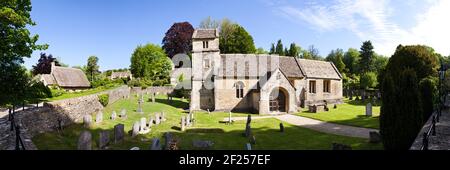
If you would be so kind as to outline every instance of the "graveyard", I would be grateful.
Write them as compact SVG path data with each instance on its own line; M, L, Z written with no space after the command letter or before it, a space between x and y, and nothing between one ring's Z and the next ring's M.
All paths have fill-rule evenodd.
M59 131L44 133L36 136L32 139L39 150L72 150L89 148L95 150L157 150L164 149L168 132L172 142L167 144L175 149L184 150L246 150L248 142L252 150L330 150L335 143L347 145L356 150L377 150L383 148L380 143L369 143L368 139L343 136L320 132L286 123L274 118L258 119L259 115L252 115L251 124L244 119L231 122L223 121L230 117L230 113L219 112L194 112L191 116L187 110L188 106L188 100L177 98L170 100L164 95L157 95L153 103L151 95L145 95L139 103L139 96L133 95L128 99L122 99L107 106L101 113L93 114L89 119L90 124L76 124L70 125ZM120 128L119 124L123 124L123 139L117 140L116 130ZM231 113L232 118L247 118L248 113ZM186 122L190 119L190 125L181 126L181 121ZM150 120L156 117L163 117L160 122ZM344 103L341 111L341 104L337 110L342 112L346 111ZM145 129L139 129L140 124L145 124ZM251 125L250 132L246 130L246 125ZM373 120L368 120L368 125Z
M297 114L297 115L310 118L332 123L347 125L352 126L362 127L366 128L379 129L380 102L372 102L366 101L364 102L360 100L359 101L355 100L349 100L349 98L346 98L343 104L339 105L337 109L331 108L328 112L312 113L306 110L301 113ZM372 116L366 116L366 110L365 106L369 103L373 105L372 110Z

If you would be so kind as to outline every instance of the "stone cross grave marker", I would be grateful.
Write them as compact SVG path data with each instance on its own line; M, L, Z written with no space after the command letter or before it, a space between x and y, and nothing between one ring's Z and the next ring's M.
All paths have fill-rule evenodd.
M85 128L89 128L91 126L92 122L92 116L89 114L88 114L84 116L83 119L83 124Z
M372 104L370 103L369 102L366 106L366 116L367 116L371 117L372 115Z
M91 143L92 138L92 134L88 131L83 131L80 135L79 140L78 138L78 142L77 149L80 150L92 150L92 141Z
M143 113L142 107L143 101L142 94L138 101L138 105L137 112L139 113Z
M159 139L157 138L153 138L152 141L151 150L162 150L162 147Z
M110 142L110 138L109 131L100 131L99 136L99 149L104 149L108 146Z
M96 123L101 123L103 120L103 111L102 113L101 111L97 113L96 116Z
M139 133L140 129L140 122L138 121L133 124L132 133L132 137L136 137Z
M113 111L110 118L111 120L115 120L117 116L117 115L116 111Z
M118 143L123 141L125 132L124 131L124 124L118 124L114 126L114 142L117 143Z

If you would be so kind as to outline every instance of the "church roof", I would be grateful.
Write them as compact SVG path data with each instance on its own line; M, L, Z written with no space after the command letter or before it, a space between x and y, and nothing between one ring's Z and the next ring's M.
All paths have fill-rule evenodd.
M193 34L193 39L211 39L218 38L219 36L219 31L216 29L196 29Z
M335 79L342 79L342 76L332 62L328 62L315 60L297 59L296 58L298 65L299 63L300 68L304 73L306 77L311 78L316 78Z
M300 78L304 77L304 76L295 58L291 57L287 57L274 55L270 55L246 54L221 54L221 65L222 67L219 72L219 77L251 77L264 76L268 71L272 72L278 68L289 78ZM256 74L260 73L260 75ZM262 65L265 64L265 66Z
M51 74L52 74L55 80L57 85L64 88L64 87L69 88L86 88L90 87L90 83L82 70L74 68L70 68L62 67L55 66Z

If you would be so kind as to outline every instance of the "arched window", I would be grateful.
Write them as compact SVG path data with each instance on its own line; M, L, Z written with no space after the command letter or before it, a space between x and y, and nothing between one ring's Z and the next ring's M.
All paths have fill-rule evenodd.
M244 96L244 83L240 82L236 82L238 83L234 83L236 84L234 85L236 90L236 98L243 98Z

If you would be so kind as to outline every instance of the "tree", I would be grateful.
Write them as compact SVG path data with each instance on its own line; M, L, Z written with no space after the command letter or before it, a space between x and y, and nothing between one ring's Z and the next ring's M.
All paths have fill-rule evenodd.
M275 52L275 44L273 43L272 42L271 47L269 53L270 54L274 54Z
M284 54L283 48L284 49L281 39L280 38L277 42L275 50L275 54L277 54L281 56L285 55Z
M45 53L41 53L40 55L40 59L39 59L37 64L32 67L32 71L33 75L44 74L50 74L51 70L51 63L54 62L56 66L60 66L59 61L51 55L51 54L47 56Z
M289 52L288 56L297 57L301 56L300 55L301 48L294 43L291 43L289 50Z
M28 27L36 25L31 18L30 12L32 8L30 0L9 0L0 2L0 76L0 106L10 105L14 105L24 100L24 95L20 95L19 92L24 91L23 87L28 83L29 79L27 78L26 69L21 66L24 62L24 56L29 58L34 50L44 50L48 48L48 45L39 45L35 43L38 41L38 35L31 35Z
M211 18L209 15L208 18L205 19L201 21L201 22L199 26L199 28L206 29L215 29L219 28L220 24L218 21L211 19Z
M383 97L380 116L380 132L382 136L384 148L388 150L408 150L422 127L422 110L421 101L416 73L413 69L407 68L398 73L394 73L388 72L383 83L383 90L382 95ZM397 79L393 78L393 74L398 74Z
M311 59L318 60L322 60L322 58L319 53L319 50L317 48L316 49L314 45L310 45L312 46L309 46L307 54L309 54Z
M261 47L256 50L256 54L268 54L270 53L263 48Z
M89 74L87 74L90 78L91 83L93 81L94 81L96 76L100 73L98 63L98 59L99 61L98 57L94 56L90 56L88 59L88 60L86 68L86 72Z
M170 60L166 55L164 51L160 46L152 44L148 44L144 46L138 46L132 55L131 60L131 72L135 78L140 78L148 86L161 86L166 84L170 82L170 72L172 68L172 64Z
M359 66L358 68L360 58L360 54L358 50L353 48L351 48L347 50L347 51L344 55L343 61L345 65L347 70L348 70L348 73L353 74L358 74Z
M361 73L364 73L369 72L374 70L373 68L374 54L375 54L373 50L374 48L371 42L372 41L365 41L361 47L360 56L360 63Z
M339 71L341 73L346 73L346 66L343 61L344 53L342 49L335 49L337 50L332 50L328 56L326 57L326 61L333 62L336 67Z
M190 53L192 49L192 37L194 30L194 29L190 23L186 22L182 22L180 23L176 23L172 25L170 29L166 32L165 37L164 37L162 42L163 46L162 47L165 51L169 58L171 58L176 55L179 54L190 54Z
M375 88L378 84L377 78L377 74L373 72L369 72L362 74L360 78L360 88L362 89Z
M236 24L234 24L231 32L227 36L223 37L221 36L219 42L220 40L220 44L219 47L222 53L238 53L245 54L254 53L257 51L256 50L252 36L241 26Z

